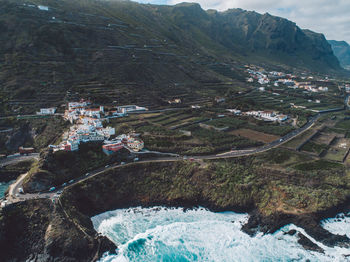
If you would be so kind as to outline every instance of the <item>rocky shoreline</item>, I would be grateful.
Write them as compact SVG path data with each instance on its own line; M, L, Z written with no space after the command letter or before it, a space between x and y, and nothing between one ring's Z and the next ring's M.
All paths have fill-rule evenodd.
M92 229L89 231L82 231L77 223L68 217L59 205L55 205L50 200L40 199L13 204L1 210L0 215L0 243L1 261L61 261L65 262L72 261L96 261L105 251L114 252L116 247L110 240L105 237L99 235Z
M217 191L218 185L212 183L212 168L207 174L192 163L187 164L180 163L160 163L136 164L123 167L92 178L65 189L60 198L59 202L53 203L49 200L44 199L27 201L12 205L2 210L0 214L0 249L6 261L95 261L106 251L112 252L116 250L116 246L108 239L99 235L92 226L91 217L108 211L122 208L162 206L173 207L183 207L184 211L200 206L215 212L224 211L244 212L250 215L248 222L243 226L242 230L252 236L258 232L272 233L284 226L291 223L304 229L306 233L326 246L350 247L350 239L345 236L334 235L321 227L320 223L322 219L333 217L338 213L348 210L348 200L344 201L339 205L325 209L321 212L306 212L297 215L279 212L264 213L253 199L246 197L240 199L236 197L224 202L225 196L232 192L224 190ZM321 248L316 245L300 232L287 232L298 236L299 242L305 249L319 252L323 252ZM246 186L239 186L239 189L252 190ZM15 227L19 223L23 226L19 229Z
M4 261L97 261L105 252L114 253L117 247L107 238L98 234L93 227L89 216L80 213L71 219L67 218L62 209L48 200L33 200L15 204L6 208L1 211L0 236L0 252L8 255L3 257ZM285 225L291 223L303 228L309 235L326 245L332 247L336 246L345 247L350 247L350 239L345 236L334 235L322 228L317 221L321 218L317 215L301 216L286 216L282 214L267 217L263 217L255 209L248 212L250 216L248 223L242 226L242 230L252 236L257 232L272 233L278 230ZM172 202L130 202L117 208L130 208L138 206L146 207L150 207L162 205L171 208L176 207L180 207L184 208L184 212L189 209L198 208L197 204L186 202L182 205L180 201L173 203ZM323 249L312 242L300 232L291 230L288 234L293 235L297 234L300 244L307 250L324 253ZM210 203L201 202L199 205L212 211L223 211L220 207L211 206ZM96 215L104 212L92 209L88 213ZM226 211L243 212L241 208L237 209L233 208ZM114 206L109 209L103 211L105 212L116 209ZM20 222L23 224L20 228L15 229ZM45 219L44 223L39 222L38 219ZM33 234L32 229L40 233Z
M325 229L320 224L321 220L333 217L337 214L344 211L344 209L339 208L335 215L334 213L334 209L324 212L323 215L317 214L293 215L278 213L268 216L264 216L256 210L249 212L250 216L247 224L243 225L242 230L252 236L259 232L268 233L274 233L282 227L288 224L293 224L304 229L306 233L318 241L327 246L332 247L336 246L350 248L350 239L345 235L336 235L331 233ZM304 235L299 232L298 234L299 238L299 242L305 249L315 251L321 252L322 249L306 238Z

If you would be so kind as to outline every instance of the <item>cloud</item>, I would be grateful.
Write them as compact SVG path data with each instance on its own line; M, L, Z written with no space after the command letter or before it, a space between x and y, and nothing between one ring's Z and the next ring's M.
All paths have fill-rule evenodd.
M222 11L232 8L240 8L248 10L253 10L262 13L268 12L270 14L283 17L295 22L302 28L313 30L313 31L325 34L327 39L344 40L348 41L350 44L350 1L348 0L293 0L229 0L193 0L190 2L196 2L200 4L203 9L214 9ZM140 1L158 4L159 3L172 5L185 1L183 0L140 0Z

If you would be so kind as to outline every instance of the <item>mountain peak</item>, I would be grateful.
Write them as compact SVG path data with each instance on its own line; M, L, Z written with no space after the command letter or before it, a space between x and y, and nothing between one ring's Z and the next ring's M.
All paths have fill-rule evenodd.
M176 7L190 7L201 8L200 4L193 2L183 2L179 3L173 6Z

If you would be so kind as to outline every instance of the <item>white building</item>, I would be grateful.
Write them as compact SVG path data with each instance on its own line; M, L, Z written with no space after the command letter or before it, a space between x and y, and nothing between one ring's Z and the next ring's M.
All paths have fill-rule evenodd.
M75 151L79 150L79 141L77 140L68 140L67 143L67 145L71 146L70 147L70 151Z
M88 101L82 100L79 102L69 102L68 105L68 110L72 110L78 108L83 108L89 105L90 104L92 104Z
M102 128L103 126L101 121L97 119L95 119L92 121L92 125L96 128Z
M241 110L235 109L227 109L225 110L235 114L236 115L240 115L242 113Z
M104 127L103 132L107 135L105 136L110 136L115 135L115 128L109 127L109 126L105 128Z
M272 111L261 111L260 114L261 117L264 118L271 118L275 116L275 113Z
M92 117L95 118L99 118L101 117L100 113L100 111L101 113L100 108L95 108L97 109L86 109L81 112L86 116Z
M117 107L117 111L124 114L132 112L145 111L149 110L145 107L142 107L134 105L124 105L126 106L121 106Z
M94 141L104 141L105 137L104 136L97 133L97 132L93 132L89 134L88 141L85 142Z
M48 6L38 5L38 9L42 11L49 11L49 7Z
M77 112L71 111L67 111L66 110L65 115L64 117L72 123L80 118L79 117L76 113Z
M270 82L269 79L265 78L259 78L258 81L261 85L266 84L268 84Z
M95 131L100 135L106 137L104 138L109 138L110 136L115 135L115 128L109 127L105 127L107 128L99 128Z
M245 114L249 116L260 116L260 112L258 111L247 111Z
M318 90L325 92L329 91L328 90L328 87L319 87Z
M53 107L49 108L41 108L39 113L38 111L37 114L38 115L51 115L55 114L57 108Z
M76 133L79 134L87 133L95 131L95 130L94 126L87 124L83 124L85 125L78 125L77 130L76 128Z
M143 149L144 147L144 142L140 140L135 138L129 137L128 141L127 142L127 146L134 151L138 152L139 151Z
M99 119L88 117L81 117L80 119L84 126L89 126L89 125L94 127L97 128L102 128L103 126L101 120Z

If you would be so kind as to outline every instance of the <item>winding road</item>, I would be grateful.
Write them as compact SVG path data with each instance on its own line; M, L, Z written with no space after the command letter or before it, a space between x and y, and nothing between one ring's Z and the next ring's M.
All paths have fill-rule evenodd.
M302 127L293 131L278 139L261 147L243 150L234 150L220 154L197 156L178 156L158 157L146 160L141 160L136 162L137 163L164 162L169 162L189 159L190 161L223 159L230 158L253 155L259 153L264 152L277 147L287 142L301 134L312 127L320 116L319 114L309 119L308 123ZM100 168L90 172L73 181L65 183L66 185L58 187L51 192L48 191L30 194L30 193L19 194L19 190L22 186L23 181L28 174L24 174L19 177L15 183L10 186L9 193L5 200L7 204L33 199L44 198L49 198L53 200L57 199L64 189L95 176L102 174L106 171L128 165L135 164L135 162L130 163L123 164L116 163L104 168ZM23 155L22 160L25 159Z

